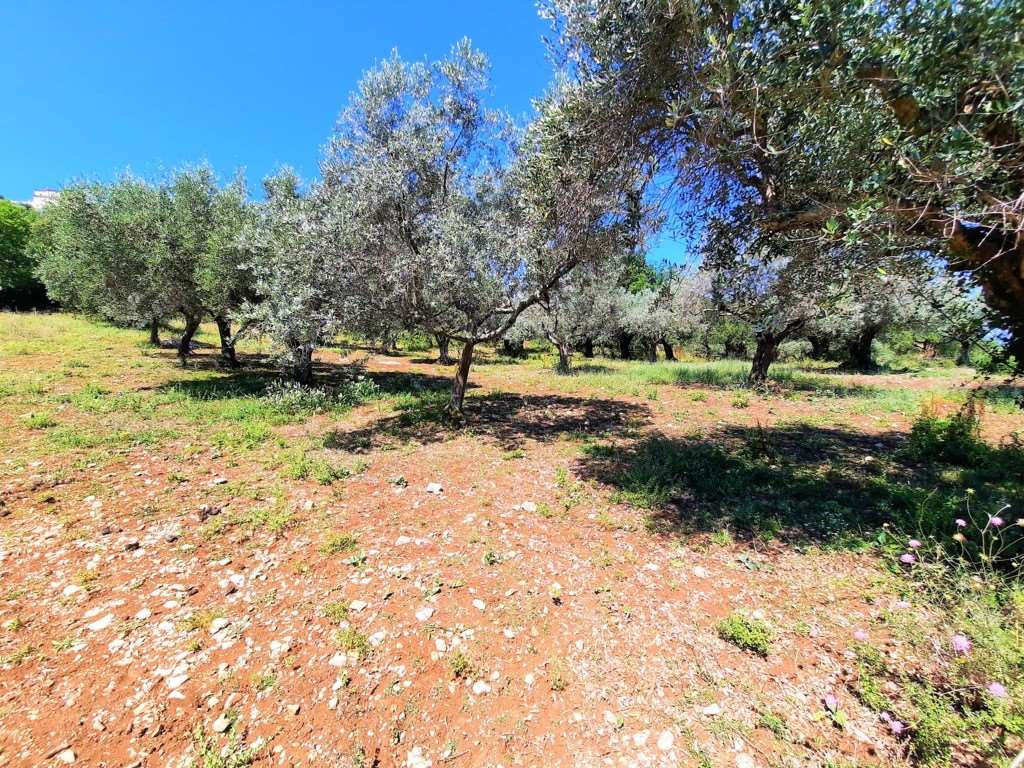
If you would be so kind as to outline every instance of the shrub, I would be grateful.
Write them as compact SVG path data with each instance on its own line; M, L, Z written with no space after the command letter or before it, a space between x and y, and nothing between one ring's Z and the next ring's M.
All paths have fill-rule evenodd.
M922 412L914 422L906 449L909 456L919 461L938 461L961 466L975 466L984 457L987 447L980 437L980 421L983 404L975 398L970 398L961 410L947 417L939 417L934 402L922 405Z
M737 613L733 613L718 623L717 631L720 638L735 645L741 649L750 651L762 657L767 657L774 635L771 629L765 622Z

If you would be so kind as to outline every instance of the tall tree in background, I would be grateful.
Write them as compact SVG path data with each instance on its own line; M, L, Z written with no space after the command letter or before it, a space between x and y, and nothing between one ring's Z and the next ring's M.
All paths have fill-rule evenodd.
M36 262L30 247L33 226L38 218L34 211L21 205L0 198L0 308L7 307L18 309L44 308L47 304L45 288L35 276Z

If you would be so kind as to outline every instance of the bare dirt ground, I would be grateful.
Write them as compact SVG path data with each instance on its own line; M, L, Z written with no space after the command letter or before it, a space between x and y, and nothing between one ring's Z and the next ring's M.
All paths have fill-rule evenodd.
M478 365L467 425L459 430L406 418L389 398L274 426L268 438L238 441L244 421L183 420L173 404L146 405L166 382L213 376L201 360L193 372L175 369L170 351L141 351L132 332L79 329L81 345L23 347L0 361L8 390L0 405L0 662L0 766L82 765L93 766L266 765L297 766L889 766L906 762L903 743L847 690L855 631L895 658L906 652L883 617L908 608L873 555L768 537L747 539L717 528L681 530L621 497L583 446L651 435L730 441L732 428L829 425L848 437L832 446L802 445L832 461L840 448L861 462L896 450L912 416L857 408L855 399L753 396L740 408L731 389L639 384L639 393L609 393L582 376L568 386L541 366ZM765 620L776 634L766 659L720 639L715 625L734 611ZM359 354L369 375L438 381L450 372L420 357ZM291 470L279 454L304 443L351 471L326 483ZM958 387L970 376L960 370L943 378L845 377L849 385L902 390ZM135 397L107 409L74 397L90 384ZM1022 427L1020 416L1001 415L985 421L990 439L997 440ZM847 721L840 729L822 704L828 695L838 696ZM44 409L57 424L32 428L25 421Z

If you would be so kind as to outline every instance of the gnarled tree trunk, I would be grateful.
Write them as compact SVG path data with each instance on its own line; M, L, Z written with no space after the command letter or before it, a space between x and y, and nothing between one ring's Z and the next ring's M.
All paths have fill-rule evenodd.
M751 368L748 378L748 383L753 386L760 386L766 382L770 365L777 359L780 341L776 336L770 333L757 333L756 338L756 345Z
M149 324L148 328L149 332L149 342L151 346L161 347L161 341L159 333L160 329L158 319L153 319Z
M617 335L617 341L619 352L620 359L631 359L632 355L632 343L634 335L623 331Z
M652 341L645 341L643 345L645 355L645 359L649 362L657 362L657 343Z
M588 338L583 341L582 347L582 351L583 357L590 359L594 358L594 342L592 338Z
M191 353L191 346L193 338L201 323L201 315L194 316L185 314L186 325L178 344L177 354L182 367L186 367L188 358Z
M847 362L853 368L860 371L871 371L875 368L872 356L872 344L879 330L876 326L868 326L861 331L849 344L846 351Z
M439 350L438 363L445 365L449 365L454 362L450 355L450 339L446 334L436 333L435 336L435 340Z
M508 339L502 339L503 348L503 352L506 356L513 357L521 357L525 354L524 343L522 340L513 342Z
M215 319L220 340L221 352L221 362L228 367L237 369L238 365L234 341L232 334L231 320L218 315Z
M674 353L673 345L666 339L662 339L661 343L665 356L666 360L673 361L677 360Z
M462 418L463 413L464 401L475 344L473 341L466 341L462 350L453 382L451 398L447 409L450 415Z
M313 381L313 370L312 359L313 349L312 345L307 343L300 344L296 343L291 348L291 358L290 373L293 380L303 385L310 385Z
M811 358L817 360L825 359L828 355L830 345L828 337L821 335L809 335L806 337L811 346Z

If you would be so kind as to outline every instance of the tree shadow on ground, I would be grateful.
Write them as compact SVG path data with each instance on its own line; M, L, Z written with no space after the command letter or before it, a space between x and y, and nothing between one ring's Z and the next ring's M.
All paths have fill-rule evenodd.
M397 413L378 419L358 430L338 430L327 434L324 442L327 447L348 450L361 450L391 444L395 441L425 444L443 442L463 434L471 434L496 443L506 450L518 449L527 441L545 442L562 439L599 437L612 432L618 433L648 421L651 414L646 407L611 399L595 399L555 395L496 393L467 397L464 422L452 422L445 411L448 395L447 387L441 391L423 391L420 395L397 399L395 406Z
M955 530L951 522L962 514L965 489L974 488L977 509L997 509L1001 498L1022 492L1019 457L1003 455L1004 449L990 448L991 455L974 468L955 468L938 463L916 464L901 451L906 436L893 432L871 435L841 429L801 426L764 427L727 426L700 438L678 439L655 433L633 443L588 445L574 467L578 476L613 489L613 500L648 511L647 528L660 535L673 536L729 529L748 539L842 546L860 545L875 537L886 522L898 528L949 537Z

